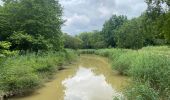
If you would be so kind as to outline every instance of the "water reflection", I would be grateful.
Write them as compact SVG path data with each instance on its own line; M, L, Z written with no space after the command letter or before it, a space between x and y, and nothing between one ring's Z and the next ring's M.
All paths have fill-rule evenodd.
M75 76L71 78L65 80L61 83L65 86L66 90L65 91L64 90L65 94L64 100L113 100L113 97L117 97L121 99L123 97L121 93L119 93L113 89L111 85L107 83L105 78L104 75L100 75L96 76L93 72L92 69L88 69L86 68L80 67L77 72Z

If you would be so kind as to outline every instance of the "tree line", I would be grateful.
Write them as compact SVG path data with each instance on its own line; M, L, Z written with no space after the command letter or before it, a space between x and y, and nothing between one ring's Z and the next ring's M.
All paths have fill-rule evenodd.
M64 22L61 17L62 17L62 8L58 0L2 0L4 5L0 6L0 39L1 43L6 43L10 44L9 50L29 51L37 52L40 50L61 50L63 47L63 37L61 29L61 26Z
M74 37L79 38L81 45L77 46L77 47L85 49L91 49L115 47L122 48L135 49L139 49L145 46L152 45L168 45L170 42L170 2L167 0L146 0L145 2L147 3L148 7L146 11L142 13L139 17L131 19L128 19L127 16L121 15L115 15L111 16L111 18L105 22L101 31L85 32L78 34L80 35L78 35ZM71 44L75 42L68 42L72 45L77 45L75 44Z
M83 48L87 49L115 47L124 48L138 49L144 46L153 45L161 45L170 44L170 4L168 0L145 0L148 6L147 10L141 14L141 16L132 19L128 19L126 15L113 15L110 19L105 22L101 31L96 30L91 32L85 32L78 34L80 35L72 36L63 33L61 30L61 26L62 26L64 22L62 18L62 8L58 0L3 0L4 4L0 8L0 38L1 44L4 43L8 44L9 50L32 51L36 52L40 50L61 50L65 47L74 49Z

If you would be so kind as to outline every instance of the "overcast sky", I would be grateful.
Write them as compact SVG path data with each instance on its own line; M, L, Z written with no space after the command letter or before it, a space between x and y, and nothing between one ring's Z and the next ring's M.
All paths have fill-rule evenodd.
M123 15L127 15L129 19L130 18L131 18L139 16L142 12L146 10L147 5L145 4L144 0L60 0L60 2L64 8L64 19L68 20L67 21L63 27L62 30L67 33L74 35L79 33L82 32L96 30L101 30L104 22L110 18L112 14Z
M129 19L130 18L131 18L139 16L142 12L146 10L147 5L145 4L144 0L59 0L64 9L64 14L63 18L66 20L67 20L65 24L62 28L63 32L65 32L74 35L79 33L82 32L96 30L101 30L104 23L107 20L114 14L121 15L127 15ZM0 4L1 4L1 0L0 0Z

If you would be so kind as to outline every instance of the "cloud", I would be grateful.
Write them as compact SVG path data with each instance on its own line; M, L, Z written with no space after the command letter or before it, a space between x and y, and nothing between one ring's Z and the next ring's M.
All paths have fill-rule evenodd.
M62 28L63 32L68 33L74 35L82 32L96 30L101 30L104 23L107 20L114 14L121 15L127 15L129 19L130 18L131 18L139 16L142 12L146 10L147 6L144 0L59 0L64 9L64 14L63 19L67 20L66 21ZM0 1L0 5L2 4L1 0Z
M96 30L101 30L104 23L107 20L114 14L121 15L127 15L129 19L130 18L136 17L140 15L143 11L145 11L147 6L146 5L144 1L145 0L60 0L60 2L64 9L64 16L63 18L67 20L67 21L63 27L62 28L63 31L70 34L74 35L79 33L82 32Z
M0 0L0 5L2 5L4 3Z

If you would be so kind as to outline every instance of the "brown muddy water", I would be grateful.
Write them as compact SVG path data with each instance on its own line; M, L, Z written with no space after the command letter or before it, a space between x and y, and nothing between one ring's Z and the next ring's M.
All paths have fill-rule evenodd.
M68 69L67 69L57 72L54 79L47 83L41 88L37 90L33 93L27 96L21 97L16 97L9 100L113 100L113 97L123 98L123 94L121 92L124 87L127 86L129 80L127 77L121 76L114 72L113 71L110 64L108 59L106 58L94 55L81 55L79 60L75 63L66 67L68 67Z

